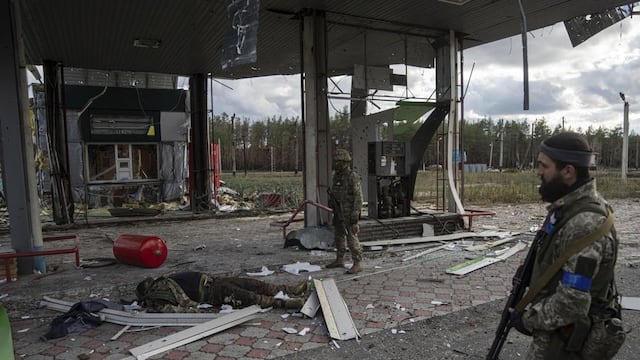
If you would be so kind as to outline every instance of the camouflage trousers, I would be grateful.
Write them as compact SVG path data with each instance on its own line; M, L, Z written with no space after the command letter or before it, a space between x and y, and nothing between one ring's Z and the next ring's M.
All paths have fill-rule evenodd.
M273 296L282 291L285 293L291 293L293 287L285 285L275 285L258 280L249 278L227 277L225 278L214 278L209 282L205 291L205 297L204 301L212 305L217 306L224 304L229 304L237 308L240 308L256 304L265 307L274 306L274 301Z
M347 245L351 253L352 258L354 262L358 262L362 260L362 248L358 238L359 228L359 224L346 224L336 223L334 230L334 239L338 258L343 258L346 253Z
M533 341L528 348L527 360L553 360L557 359L568 360L608 360L613 358L624 341L624 334L621 338L608 336L607 331L604 327L604 321L599 321L593 324L589 332L585 337L581 346L575 351L570 351L566 350L566 338L558 331L551 332L543 331L536 331L533 335Z
M564 348L565 345L564 340L557 332L536 331L533 336L533 340L528 349L527 360L552 360L556 359L577 360L582 359L577 352L567 352Z

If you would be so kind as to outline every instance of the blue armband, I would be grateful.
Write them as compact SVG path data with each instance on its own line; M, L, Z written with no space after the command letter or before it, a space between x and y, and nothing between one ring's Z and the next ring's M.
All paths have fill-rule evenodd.
M575 289L586 292L590 291L592 283L592 278L583 275L571 273L563 271L562 275L561 284L562 284Z

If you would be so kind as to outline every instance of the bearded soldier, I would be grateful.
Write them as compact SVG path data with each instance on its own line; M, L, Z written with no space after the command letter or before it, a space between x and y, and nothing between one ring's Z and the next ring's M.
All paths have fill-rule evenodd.
M337 256L336 260L326 266L329 268L344 267L344 259L348 245L353 262L353 266L346 273L354 274L361 271L362 249L357 236L359 231L358 221L360 216L362 204L362 199L361 180L359 175L351 169L351 158L348 151L341 149L337 149L334 155L334 165L333 182L332 187L329 191L330 198L329 205L333 210L334 214L333 219L335 245L337 250Z
M624 341L614 271L618 249L618 239L613 225L612 209L596 190L596 184L588 172L593 160L592 150L585 137L577 133L565 132L553 136L542 143L537 160L537 173L541 180L539 190L542 200L549 203L548 214L542 229L543 233L537 242L529 288L541 288L526 309L520 313L511 308L511 320L517 330L533 337L526 359L609 359L614 356ZM546 272L550 268L559 270Z

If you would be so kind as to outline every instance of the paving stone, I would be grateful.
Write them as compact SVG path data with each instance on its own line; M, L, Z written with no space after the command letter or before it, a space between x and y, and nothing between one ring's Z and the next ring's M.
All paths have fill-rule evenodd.
M212 354L210 353L206 353L195 351L197 352L191 352L188 356L183 359L185 360L209 360L213 359ZM216 357L215 359L220 359Z
M238 340L239 336L240 335L223 332L224 333L219 333L212 336L207 339L207 342L225 345L229 345L234 343L237 338Z
M234 345L228 345L223 348L218 354L221 356L226 356L230 357L235 358L241 357L248 353L251 349L252 348L248 346Z
M200 350L203 346L207 345L207 343L205 339L201 339L184 345L180 347L179 348L179 349L183 349L186 351L191 352Z
M254 338L263 337L270 332L268 331L270 330L260 327L249 327L251 328L246 328L239 334L244 337Z

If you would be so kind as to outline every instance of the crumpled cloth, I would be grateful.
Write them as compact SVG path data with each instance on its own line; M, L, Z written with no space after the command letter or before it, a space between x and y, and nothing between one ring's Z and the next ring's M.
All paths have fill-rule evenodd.
M108 308L118 310L124 310L122 305L105 300L90 300L76 303L64 314L57 317L52 321L49 331L40 338L44 341L63 337L71 333L75 333L94 328L102 324L102 321L98 313L101 309Z

